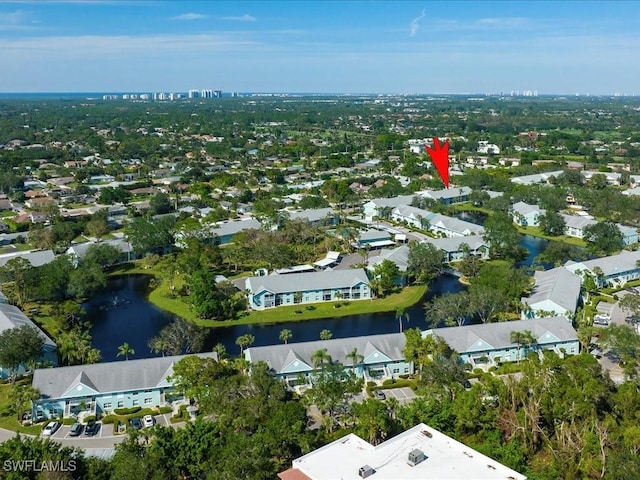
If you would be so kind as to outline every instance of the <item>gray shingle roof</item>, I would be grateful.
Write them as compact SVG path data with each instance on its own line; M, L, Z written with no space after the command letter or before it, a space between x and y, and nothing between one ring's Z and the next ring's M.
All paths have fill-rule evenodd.
M560 214L564 220L566 227L574 228L579 229L583 229L588 226L593 225L597 223L593 218L586 217L584 216L572 215Z
M581 262L568 262L565 264L570 270L575 272L583 268L587 268L592 272L595 267L600 267L605 276L613 275L619 273L637 270L636 263L640 258L640 251L632 251L622 250L619 254L611 256L594 259Z
M409 205L412 203L414 196L412 195L403 195L399 196L390 198L377 198L369 201L373 203L378 207L396 207L400 205Z
M517 202L512 206L513 211L525 216L530 213L535 213L544 214L545 211L536 205L531 205L524 202Z
M404 359L405 336L402 332L393 334L386 334L304 342L256 347L250 347L245 352L245 358L254 363L263 361L278 374L294 360L302 361L310 366L313 366L312 356L319 350L326 349L332 360L340 362L349 367L353 361L346 356L355 349L366 358L370 354L378 351L395 361Z
M263 228L259 221L253 218L248 219L236 221L232 221L221 224L216 228L212 230L212 234L222 237L222 236L231 235L235 234L241 231L252 229L258 229Z
M30 262L33 267L38 267L43 265L49 263L54 260L55 256L54 252L51 250L44 250L42 251L33 251L15 252L7 254L0 255L0 267L4 266L11 259L20 257L26 259Z
M359 283L368 283L368 278L364 269L349 269L345 270L339 270L305 273L298 273L283 275L270 275L258 277L248 277L247 284L252 293L256 294L264 290L267 290L274 293L283 293L303 291L344 288L352 287Z
M328 208L313 209L309 209L300 211L289 212L285 210L285 212L289 213L289 218L293 220L298 219L304 219L313 222L321 220L330 216L334 214L333 208L328 207Z
M113 246L119 250L124 253L132 252L133 248L130 242L129 242L124 239L107 239L99 243L95 242L88 242L72 245L66 252L75 254L79 258L83 258L89 248L93 245L98 245L105 244Z
M408 265L409 248L406 244L393 249L385 249L381 250L379 255L374 257L370 258L368 262L371 267L385 260L389 260L396 264L401 272L407 271Z
M572 313L575 311L580 293L581 279L579 276L563 267L559 267L545 271L537 271L534 273L535 285L530 296L521 300L530 305L532 305L542 301L549 300L561 307Z
M80 381L84 384L102 393L135 391L155 387L173 373L173 365L187 355L173 356L101 363L44 369L36 369L33 376L33 386L40 391L43 398L60 398L63 394ZM217 354L213 352L196 354L200 357L217 359Z
M454 198L466 195L469 195L473 190L469 187L464 186L458 188L454 187L435 191L426 191L422 192L422 196L440 200L441 199L445 199Z
M456 252L461 250L461 244L467 244L473 252L482 246L487 247L487 242L485 242L482 236L474 235L470 236L460 237L434 238L425 238L424 241L431 244L444 251L449 252Z
M360 233L358 239L360 242L372 240L387 239L391 238L391 234L389 232L375 229L369 229Z
M480 225L464 221L454 217L451 217L439 214L436 214L429 219L431 225L436 225L440 224L450 232L455 232L459 234L465 234L467 231L474 235L479 235L484 233L484 228Z
M39 332L45 341L45 345L56 347L56 345L51 338L50 338L39 328L18 308L12 305L0 303L0 333L8 329L20 327L26 325L36 328Z
M577 334L568 319L563 316L555 317L471 325L433 329L422 333L437 335L446 341L451 348L460 353L465 353L480 340L494 349L508 348L516 345L511 340L511 332L529 330L539 340L547 331L563 341L572 341L577 340Z

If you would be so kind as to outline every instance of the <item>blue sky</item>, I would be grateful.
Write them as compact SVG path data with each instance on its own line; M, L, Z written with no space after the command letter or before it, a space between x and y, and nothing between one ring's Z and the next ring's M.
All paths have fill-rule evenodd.
M485 93L533 90L544 93L618 94L640 94L640 3L632 1L613 2L545 1L512 2L457 1L449 2L427 1L185 1L179 2L74 0L64 1L0 0L0 92L109 92L182 91L207 88L243 92L412 93Z

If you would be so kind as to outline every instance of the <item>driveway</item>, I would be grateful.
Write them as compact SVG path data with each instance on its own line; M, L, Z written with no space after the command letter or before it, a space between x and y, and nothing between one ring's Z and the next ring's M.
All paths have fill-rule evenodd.
M412 389L408 387L389 389L382 390L385 394L387 398L396 398L401 406L402 405L409 403L415 399L416 395Z

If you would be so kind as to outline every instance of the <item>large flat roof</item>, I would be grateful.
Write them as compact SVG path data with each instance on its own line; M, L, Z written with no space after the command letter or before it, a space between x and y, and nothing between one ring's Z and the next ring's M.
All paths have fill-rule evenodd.
M419 424L414 427L376 446L370 444L354 434L350 434L293 461L292 468L303 474L312 480L361 480L359 469L367 464L376 471L369 478L373 480L453 479L496 480L526 480L525 476L424 424ZM426 455L426 459L414 466L407 464L408 454L416 449L420 450Z

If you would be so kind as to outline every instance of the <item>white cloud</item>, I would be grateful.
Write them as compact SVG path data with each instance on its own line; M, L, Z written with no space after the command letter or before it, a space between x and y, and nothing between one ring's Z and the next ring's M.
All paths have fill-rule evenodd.
M230 16L220 17L221 20L232 21L253 22L257 20L254 16L247 14L245 14L241 16Z
M421 15L412 20L410 24L410 36L415 36L415 35L419 29L420 26L419 23L426 15L425 11L423 8Z
M191 13L185 13L171 18L171 20L184 21L200 20L203 19L208 18L208 15L197 13L189 12Z

